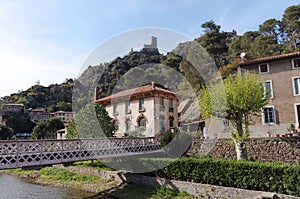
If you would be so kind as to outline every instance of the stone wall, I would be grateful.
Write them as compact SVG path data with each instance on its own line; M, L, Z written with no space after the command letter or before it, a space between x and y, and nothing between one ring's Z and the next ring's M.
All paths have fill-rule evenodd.
M117 171L110 171L98 170L94 168L84 168L73 166L54 165L54 167L68 169L81 174L98 176L106 181L106 183L113 183L116 187L120 186L124 183L131 183L151 185L156 187L160 186L164 186L171 189L175 190L184 191L188 193L197 197L205 199L220 198L241 199L239 198L248 199L263 199L261 198L270 199L297 199L297 197L286 195L267 192L249 190L230 187L226 187L204 184L183 181L171 180L166 179L162 178L158 178L142 175L130 173L125 173ZM103 184L105 190L105 184Z
M242 199L240 198L247 199L295 199L300 197L296 197L288 195L279 194L268 192L257 191L227 187L218 186L206 184L195 183L182 181L170 180L162 178L158 178L140 175L136 174L126 173L123 178L124 178L125 182L129 183L144 184L154 186L164 186L171 189L175 190L184 191L190 194L203 199L210 199L214 198L219 199Z
M277 161L287 163L296 164L300 164L300 137L288 137L286 138L251 138L247 143L248 156L250 160L259 160L267 162L273 162ZM210 140L208 139L204 140L198 139L194 139L191 146L186 155L199 157L200 156L208 156L220 158L231 158L236 159L236 155L234 143L232 139L226 139Z

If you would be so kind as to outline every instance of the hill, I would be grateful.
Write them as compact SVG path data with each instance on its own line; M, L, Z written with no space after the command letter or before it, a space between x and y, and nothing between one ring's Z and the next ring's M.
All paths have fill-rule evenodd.
M35 85L24 91L21 91L18 93L11 94L10 96L6 96L1 99L1 103L21 103L25 105L25 108L46 108L47 112L51 112L61 110L70 111L72 108L72 90L74 86L74 82L73 79L66 79L64 83L60 84L52 84L46 87L41 85Z

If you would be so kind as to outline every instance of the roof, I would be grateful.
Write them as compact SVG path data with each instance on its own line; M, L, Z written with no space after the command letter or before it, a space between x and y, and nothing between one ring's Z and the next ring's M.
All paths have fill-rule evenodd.
M243 63L240 63L240 66L245 66L247 65L260 63L265 62L277 60L283 59L290 58L298 56L300 56L300 52L292 52L294 53L289 53L285 54L277 55L265 57L249 60L247 60Z
M31 109L28 111L33 112L45 112L45 109L41 108L36 108L38 109Z
M24 107L24 105L22 104L12 103L8 103L10 104L3 104L3 106L17 106Z
M130 97L133 95L141 94L145 93L152 92L156 91L170 94L176 96L175 92L173 92L164 88L161 87L154 83L152 83L143 86L119 92L109 96L96 100L95 99L96 104L98 102L110 101L113 99L115 99L123 97Z
M59 110L60 111L53 112L53 114L64 113L68 114L72 114L76 112L69 111L65 111Z

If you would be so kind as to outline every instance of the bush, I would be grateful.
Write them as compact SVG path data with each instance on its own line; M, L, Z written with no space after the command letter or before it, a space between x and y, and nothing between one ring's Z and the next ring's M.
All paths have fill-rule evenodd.
M247 189L252 190L266 191L292 195L296 196L300 196L300 165L286 165L279 163L270 163L254 162L206 158L201 159L197 158L180 158L172 163L168 166L160 170L153 172L156 176L170 179L188 181L207 184Z
M160 140L160 143L162 147L163 147L170 143L175 136L177 132L177 130L173 132L171 130L167 130L169 131L164 132Z

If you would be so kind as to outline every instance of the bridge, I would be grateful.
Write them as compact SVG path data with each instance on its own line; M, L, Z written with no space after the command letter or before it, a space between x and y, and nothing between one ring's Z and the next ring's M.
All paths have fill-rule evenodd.
M5 141L0 141L0 169L29 167L34 166L40 166L74 162L79 161L99 159L147 154L161 151L160 141L159 138L152 137L148 138L123 138L89 139L76 139L54 140L27 140Z

